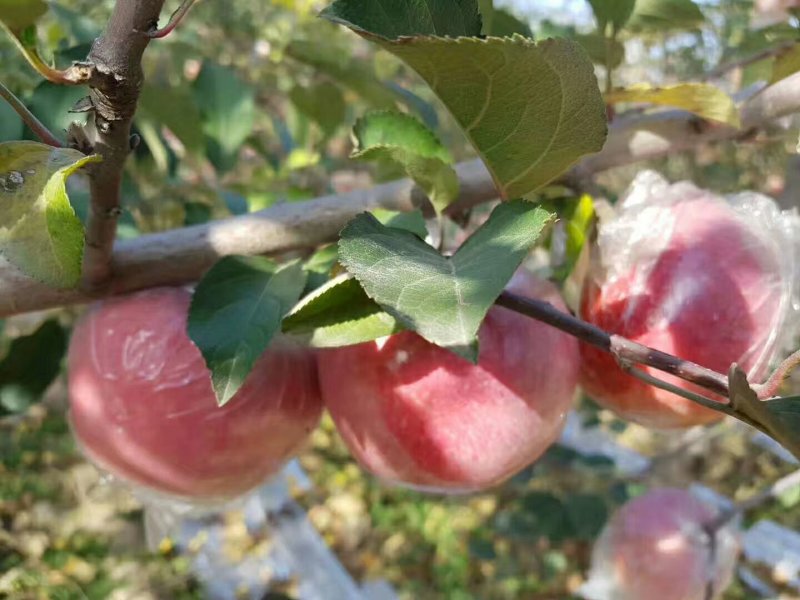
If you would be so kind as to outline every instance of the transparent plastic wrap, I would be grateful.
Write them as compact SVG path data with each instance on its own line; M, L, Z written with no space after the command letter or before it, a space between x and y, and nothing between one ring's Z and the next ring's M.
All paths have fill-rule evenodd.
M322 408L314 358L308 350L278 338L260 358L239 392L224 406L218 408L204 359L186 334L186 320L191 294L184 288L159 288L105 301L92 307L74 329L69 350L70 423L83 452L100 468L143 491L192 504L213 506L241 497L278 472L299 449L318 422Z
M670 184L654 171L640 172L612 213L601 218L589 272L584 283L580 311L583 318L608 331L725 373L734 361L744 367L752 381L759 381L768 373L769 363L796 343L798 324L798 241L800 237L800 219L795 211L781 211L772 199L749 191L724 198L685 182ZM720 414L676 395L645 384L622 372L608 353L582 345L582 384L588 395L625 418L651 427L672 428L708 423L720 418ZM650 373L691 391L709 393L676 378L648 368Z
M615 513L595 542L589 578L579 591L586 600L706 600L719 599L732 581L739 553L740 535L735 523L728 524L715 532L713 540L707 528L718 514L717 508L687 491L673 488L659 488L630 501Z

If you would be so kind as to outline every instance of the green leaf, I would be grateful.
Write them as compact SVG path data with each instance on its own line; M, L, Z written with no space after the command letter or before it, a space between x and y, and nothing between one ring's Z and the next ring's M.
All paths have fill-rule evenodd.
M636 0L636 5L629 23L630 28L636 30L651 30L658 31L687 29L696 27L702 24L704 20L704 15L696 3L691 0Z
M402 165L406 172L426 193L435 209L439 213L458 197L459 185L457 174L451 166L452 158L447 150L433 133L423 124L412 116L392 111L379 111L369 113L357 121L353 129L356 146L350 157L367 160L389 160Z
M185 87L145 85L141 94L138 107L137 117L144 117L168 128L176 135L189 153L200 154L204 151L205 144L201 124L202 120L199 109L189 89Z
M583 195L575 204L569 213L563 217L565 239L564 260L557 270L556 276L562 280L570 274L575 266L587 241L588 234L595 215L593 199L587 195Z
M495 209L487 222L468 239L452 257L444 257L413 234L383 226L372 215L362 214L354 219L343 229L339 243L339 261L358 279L368 295L405 327L415 331L431 342L447 348L473 361L477 361L476 335L484 316L550 220L550 214L528 202L518 200L502 204Z
M360 17L371 5L384 6L369 0L339 0L322 13L329 19L346 24L365 37L401 58L425 80L452 114L484 161L503 197L507 199L524 196L557 177L583 156L601 150L606 138L605 105L598 88L593 65L578 43L566 40L548 40L538 43L522 37L480 39L476 37L440 38L429 34L477 36L475 25L468 27L451 15L451 27L433 31L419 15L420 2L412 0L392 1L391 22ZM433 20L437 22L453 3L439 2L431 9L438 9ZM469 3L458 3L462 8Z
M621 30L628 21L632 15L638 0L588 0L594 13L598 26L598 30L602 33L606 31L608 25L610 24L615 31Z
M388 108L395 108L397 97L382 82L377 79L375 73L363 63L344 56L339 53L332 53L329 46L305 40L295 40L286 49L287 55L296 60L312 67L319 71L328 75L331 79L355 92L373 107Z
M497 513L495 520L495 530L502 536L514 539L530 541L542 537L556 543L570 538L573 532L571 526L570 520L563 502L554 494L546 492L531 492L512 502L508 508Z
M241 387L257 360L266 349L274 335L279 332L282 318L296 302L304 288L306 276L298 261L279 266L264 257L229 256L220 260L208 271L196 287L190 308L187 329L189 336L200 350L211 373L212 384L220 407L228 402Z
M216 145L225 164L230 163L236 156L244 141L252 133L255 117L255 91L239 78L232 69L209 62L205 62L197 79L194 84L194 97L203 117L203 131Z
M606 66L609 62L612 69L620 66L624 60L625 56L625 46L617 40L607 39L595 33L589 34L575 34L574 38L584 49L594 63ZM610 62L606 57L610 53Z
M594 540L600 532L608 519L608 509L603 498L595 494L586 494L580 493L567 495L564 501L564 505L575 535L579 539L589 541Z
M86 156L76 150L52 147L35 142L7 142L0 144L0 254L22 271L31 277L53 287L74 287L80 280L84 238L83 228L68 199L65 186L66 178L88 163L100 161L100 156Z
M19 140L23 136L24 126L22 121L12 107L4 101L0 101L0 142Z
M490 35L493 29L493 21L495 12L493 0L478 0L479 14L480 12L482 23L482 28L481 33L484 35Z
M393 334L401 330L401 325L375 302L367 296L360 284L348 274L341 274L318 288L300 301L283 321L283 332L308 336L307 344L314 347L334 347L351 345L368 341Z
M7 354L0 363L0 414L17 413L24 411L40 398L59 373L61 362L67 348L67 335L56 319L46 320L33 334L15 338L11 343Z
M323 82L308 87L296 86L290 91L290 98L298 110L317 123L327 137L333 135L338 127L344 122L346 115L346 104L339 86L330 82Z
M698 83L683 83L675 85L662 87L654 87L647 84L637 84L624 89L618 89L606 94L606 101L610 103L630 102L654 104L675 107L698 115L706 119L717 121L736 127L740 127L740 119L739 112L731 97L720 89L710 84Z
M407 212L393 211L385 209L376 209L371 212L382 224L386 226L411 232L423 240L427 237L428 232L423 214L419 209Z
M47 3L43 0L0 0L0 20L13 32L19 32L29 26L34 24L48 9Z
M392 39L410 35L463 36L480 36L482 27L481 18L476 0L338 0L322 11L320 16L354 29Z
M755 392L750 386L745 373L738 365L734 364L729 371L728 381L730 402L727 408L735 417L767 434L800 460L800 397L783 398L767 401L760 400Z
M515 33L532 39L534 36L529 24L522 21L506 10L502 9L495 9L491 27L491 35L495 37L513 37Z
M67 129L72 122L76 120L76 115L69 113L70 109L82 98L86 96L87 92L83 86L64 86L55 84L48 81L42 81L34 90L27 104L29 109L45 124L50 131L62 131Z
M307 281L304 293L309 292L323 285L329 281L332 271L338 260L338 249L335 243L319 249L311 255L304 264L303 267L307 274Z

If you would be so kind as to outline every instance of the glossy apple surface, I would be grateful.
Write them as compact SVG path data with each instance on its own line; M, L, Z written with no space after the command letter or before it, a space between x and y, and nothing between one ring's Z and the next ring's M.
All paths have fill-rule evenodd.
M658 488L628 502L613 516L598 539L593 550L590 578L582 590L582 596L590 600L708 600L720 597L732 580L738 554L738 534L734 528L727 526L716 532L713 552L710 535L704 527L716 517L717 511L685 490L670 488ZM713 587L713 596L706 596L710 579Z
M499 307L491 308L479 332L480 360L476 366L410 332L403 332L382 340L319 352L318 360L323 398L345 442L360 464L380 479L418 489L456 493L473 491L497 485L537 459L560 433L575 392L578 374L578 349L575 339L543 324ZM564 304L553 285L519 275L513 284L515 291L547 299L563 310Z
M77 439L90 458L102 468L128 482L174 497L211 501L230 499L250 490L278 471L299 447L318 422L322 406L313 354L282 339L276 340L261 357L242 388L224 407L218 408L212 389L209 374L199 350L188 338L185 328L191 294L183 288L159 288L105 301L92 307L74 329L69 350L70 419Z
M756 382L764 375L775 346L776 332L780 324L784 289L774 250L768 247L725 202L717 198L700 195L670 206L652 207L652 214L628 234L641 236L637 243L657 247L650 256L619 263L611 269L591 274L585 284L580 311L582 318L607 331L726 374L731 364L737 361ZM622 372L610 354L581 343L582 367L581 384L589 396L626 419L654 428L676 428L709 423L720 419L722 414L700 406L689 400L651 386ZM685 389L709 395L703 390L674 377L646 367L649 373Z

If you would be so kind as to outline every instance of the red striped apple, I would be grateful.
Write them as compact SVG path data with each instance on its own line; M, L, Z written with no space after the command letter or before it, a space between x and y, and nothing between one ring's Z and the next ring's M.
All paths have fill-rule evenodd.
M687 185L667 188L666 195L683 194L675 201L651 197L645 203L626 209L600 230L600 264L596 264L585 283L580 311L581 317L605 330L726 374L733 362L740 364L755 382L765 375L770 360L775 351L789 296L777 249L761 232L768 232L722 199ZM709 423L721 419L721 414L674 394L648 385L623 372L607 352L581 344L582 364L581 382L586 394L624 418L653 428L677 428ZM647 367L649 373L690 391L710 394L682 380Z
M533 462L557 439L573 399L578 378L578 350L576 340L558 330L499 307L491 308L479 331L480 357L477 366L411 332L403 332L382 340L319 352L318 359L323 398L342 437L359 463L381 480L419 489L455 493L479 490L499 484ZM516 276L513 290L548 300L561 309L565 307L554 286L526 275Z
M191 293L183 288L159 288L101 302L90 309L74 330L69 349L70 418L76 437L88 456L99 466L123 480L168 495L190 500L211 501L230 499L247 492L278 471L299 448L318 421L322 408L314 356L284 339L276 339L256 364L242 388L223 408L217 406L208 371L199 350L186 335L186 322Z
M580 593L589 600L712 600L719 598L732 581L739 549L738 534L734 526L726 525L714 533L713 545L708 526L717 515L717 511L685 490L660 487L628 502L610 520L594 546L590 576Z

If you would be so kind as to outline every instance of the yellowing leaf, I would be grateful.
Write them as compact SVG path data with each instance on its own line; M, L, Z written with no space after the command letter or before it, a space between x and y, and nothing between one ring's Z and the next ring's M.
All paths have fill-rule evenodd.
M100 156L86 156L76 150L64 148L56 148L35 142L9 142L0 144L0 252L8 261L33 278L55 287L74 287L79 282L84 238L83 228L68 200L65 185L66 178L87 163L100 161Z
M740 118L738 110L730 96L718 88L708 84L698 83L682 83L676 85L664 87L654 87L648 84L639 84L622 89L612 91L605 96L606 101L610 103L620 103L624 102L653 104L678 108L695 114L706 119L720 122L736 127L740 127Z

